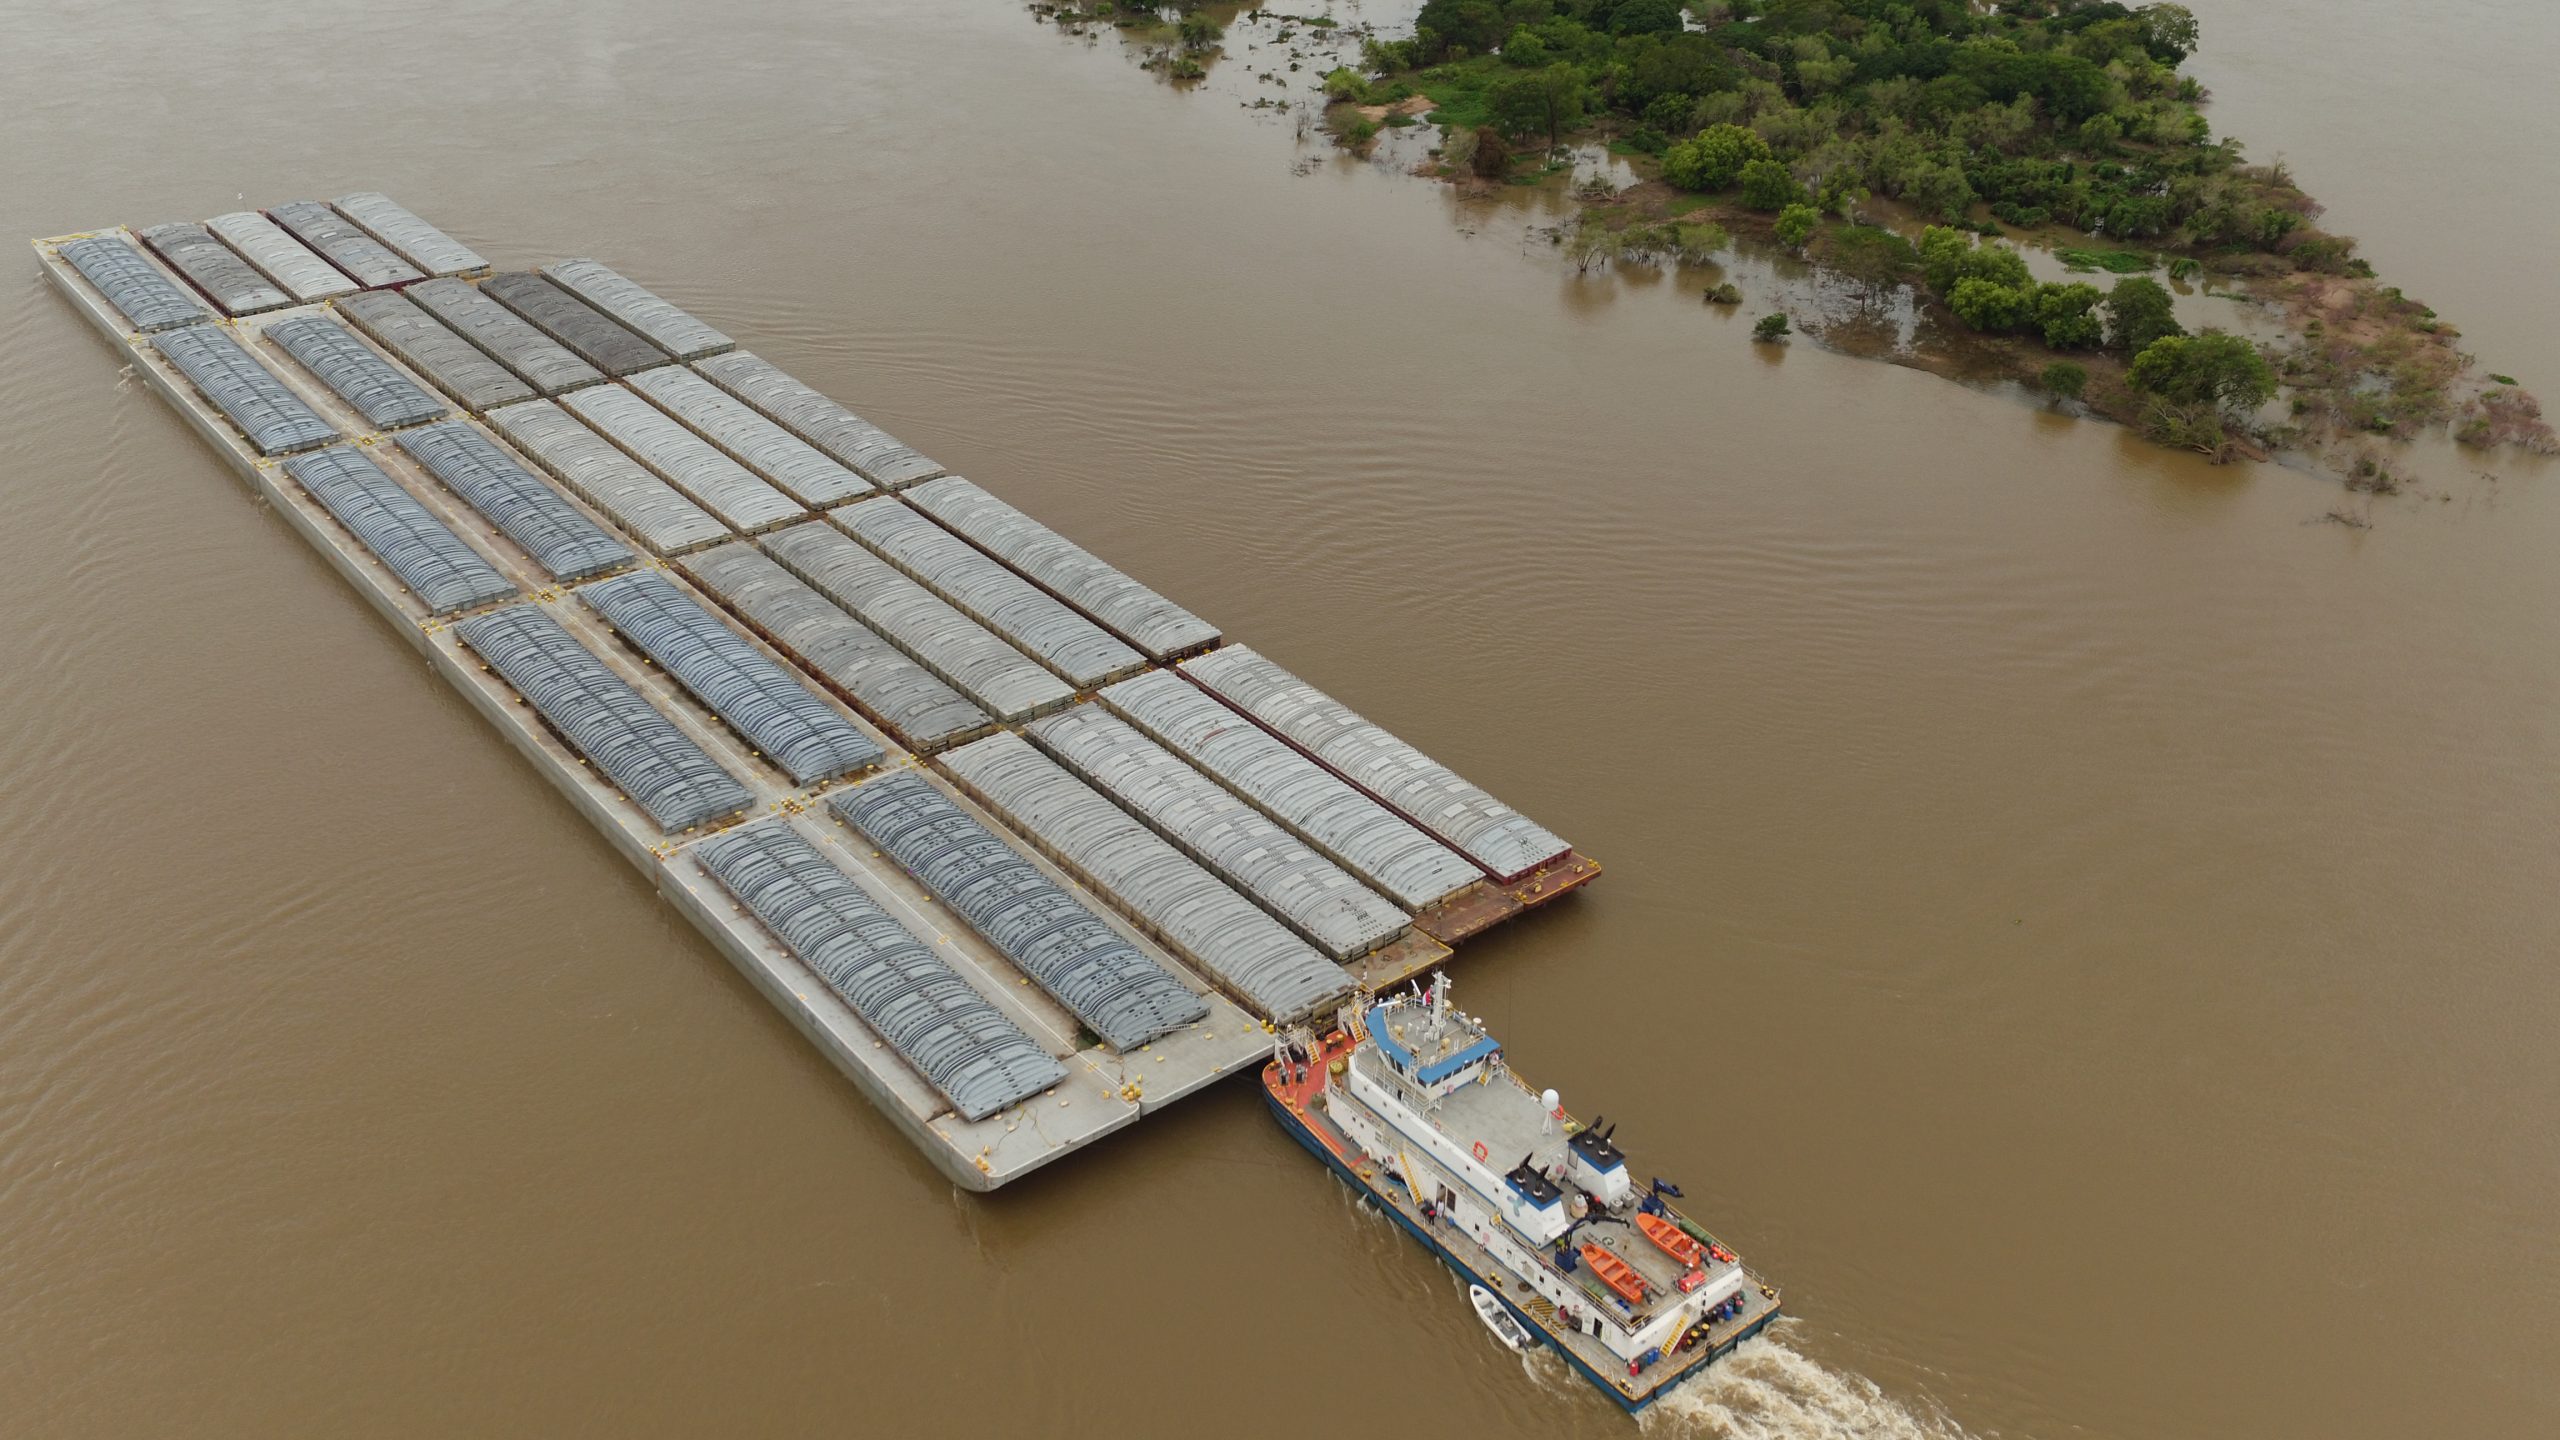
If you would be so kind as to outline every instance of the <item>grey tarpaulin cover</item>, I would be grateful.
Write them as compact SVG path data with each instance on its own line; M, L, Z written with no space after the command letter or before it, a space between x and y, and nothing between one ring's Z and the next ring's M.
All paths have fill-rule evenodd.
M712 875L919 1072L969 1121L981 1120L1065 1080L1065 1068L946 962L885 912L833 862L781 821L740 828L704 841L693 852Z
M751 353L734 351L695 362L696 370L813 445L883 487L892 489L942 474L943 468L836 402Z
M498 406L534 398L533 388L400 292L376 291L345 296L335 304L338 311L464 408L478 414Z
M616 376L667 361L671 358L654 344L583 302L544 276L527 271L495 274L481 284L482 293L503 303L538 329L608 375Z
M1001 733L945 753L942 763L972 791L1086 882L1117 898L1124 910L1141 917L1147 929L1245 999L1264 1017L1284 1024L1302 1019L1351 990L1349 977L1295 934L1017 734Z
M425 274L335 211L317 201L298 201L277 205L268 212L275 222L368 289L423 279Z
M516 596L516 587L365 455L341 444L286 460L285 470L366 545L433 614L448 614Z
M152 345L185 375L191 384L231 420L262 455L273 456L324 445L340 438L337 430L262 365L228 332L208 324L162 332L152 337Z
M986 712L754 547L744 542L732 542L684 558L682 567L695 581L805 667L847 693L859 707L911 747L929 749L993 726Z
M290 305L292 298L198 223L173 223L154 226L140 232L146 244L206 292L225 313L236 316Z
M833 797L830 807L951 907L1113 1049L1127 1051L1208 1015L1207 1005L1172 975L918 774L900 771Z
M552 577L573 582L628 565L635 554L486 436L462 421L449 421L399 433L397 445L522 548Z
M401 293L434 315L542 394L551 395L604 380L604 374L468 282L446 278L409 286Z
M304 315L276 322L264 333L379 431L445 418L452 412L447 404L415 383L339 324L321 316Z
M583 602L650 657L798 783L807 784L867 769L882 759L882 748L806 688L793 674L750 645L661 573L643 571L587 585L577 592Z
M457 623L454 632L540 714L582 756L665 830L673 833L740 812L753 803L751 793L550 616L529 604L489 612Z
M150 332L211 320L211 314L197 299L155 267L142 254L120 236L101 235L68 242L59 247L60 257L78 270L137 331Z

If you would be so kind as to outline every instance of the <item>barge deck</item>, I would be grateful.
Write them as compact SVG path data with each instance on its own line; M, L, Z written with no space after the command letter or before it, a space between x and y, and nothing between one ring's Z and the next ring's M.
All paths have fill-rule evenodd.
M1444 961L1457 941L1581 886L1599 867L1560 845L1531 869L1400 809L1388 786L1338 769L1325 736L1250 714L1185 668L1220 654L1220 632L965 480L898 494L944 473L882 430L595 261L504 271L384 196L364 193L199 221L185 269L124 227L33 241L44 275L150 387L956 1185L997 1188L1269 1056L1274 1023L1298 1019L1308 995L1376 991ZM983 798L964 774L994 741L1055 768L1023 739L1030 720L1094 703L1105 685L1168 684L1241 736L1257 782L1166 733L1139 743L1200 819L1071 782L1144 859L1108 864ZM1054 994L1046 959L998 942L1005 900L951 889L1000 870L1086 916L1081 933L1191 992L1178 1027L1115 1049ZM927 786L1012 866L928 879L846 822L872 786ZM1315 921L1281 894L1267 858L1215 842L1218 819L1312 845L1300 868L1359 884L1363 930L1318 952L1298 938ZM531 632L489 618L514 613L548 620L573 666L544 673L617 701L562 709L557 695L520 693L465 636ZM1296 979L1275 986L1216 936L1191 934L1159 897L1178 891L1273 936ZM791 896L836 895L824 946L770 903L761 917L737 886L752 867ZM133 277L124 310L64 250L96 237ZM994 1110L937 1089L927 1070L983 1099L992 1074L1063 1078ZM228 411L170 357L193 347L228 357ZM638 794L670 762L696 779L698 805L643 806ZM877 1008L923 1002L861 986L888 973L926 975L940 1015ZM296 432L261 449L241 427L280 404ZM1552 838L1467 787L1465 798L1546 844ZM1331 866L1401 847L1433 858L1415 882L1410 857ZM1065 664L1057 635L1080 636L1096 658ZM1286 677L1331 718L1349 710ZM1365 743L1418 757L1403 741L1364 731ZM887 942L883 915L924 950Z

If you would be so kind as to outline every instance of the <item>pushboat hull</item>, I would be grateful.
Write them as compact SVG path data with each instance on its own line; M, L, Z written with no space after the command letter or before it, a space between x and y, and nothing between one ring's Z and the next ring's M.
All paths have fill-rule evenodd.
M1442 1244L1389 1197L1360 1176L1266 1085L1263 1092L1266 1103L1285 1131L1363 1199L1368 1199L1467 1283L1487 1289L1531 1338L1532 1347L1553 1351L1601 1393L1630 1415L1639 1414L1675 1389L1709 1370L1745 1341L1759 1334L1782 1312L1773 1309L1714 1348L1706 1358L1671 1383L1633 1397L1569 1349L1549 1343L1538 1325L1485 1277Z

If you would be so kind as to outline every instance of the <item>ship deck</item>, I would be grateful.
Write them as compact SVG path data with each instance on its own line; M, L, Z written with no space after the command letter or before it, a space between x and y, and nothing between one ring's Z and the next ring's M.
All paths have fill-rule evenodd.
M730 601L664 560L664 537L644 532L668 507L700 512L714 539L775 554L761 518L751 534L711 515L714 479L740 490L780 477L756 470L761 452L715 453L677 430L683 411L643 417L701 464L681 467L609 430L594 440L592 467L572 476L517 444L487 413L540 384L467 385L419 367L479 353L521 377L525 356L426 307L400 317L410 330L444 326L395 349L340 305L440 285L478 295L475 279L324 287L285 307L234 314L123 227L32 241L43 274L135 373L480 714L955 1183L976 1191L1002 1186L1269 1055L1269 1018L1165 937L1143 903L1155 876L1104 877L1070 866L955 783L936 742L911 749L858 692L805 666L789 635L769 635ZM581 603L581 590L629 567L561 580L268 336L271 328L313 315L336 319L392 373L453 404L452 421L475 432L707 612L882 752L872 771L799 784L728 721ZM922 1072L835 987L715 879L692 851L728 826L786 824L1041 1049L1062 1063L1067 1078L977 1122L963 1119ZM1103 1044L998 944L828 811L826 800L880 775L919 773L977 823L1207 1003L1207 1017L1124 1053ZM89 235L132 243L142 266L204 306L204 323L237 340L254 363L423 508L428 531L440 526L519 593L435 614L395 572L403 557L376 553L154 347L140 327L61 252ZM538 608L751 797L743 812L671 833L457 636L455 622L515 604ZM1416 910L1403 936L1339 967L1346 993L1386 988L1447 961L1457 942L1580 887L1599 866L1570 851L1523 877L1485 877ZM944 523L894 492L936 467L815 391L738 388L737 367L764 363L742 352L701 360L664 355L632 374L689 368L892 494L861 502L899 507L909 530ZM936 533L927 538L971 563L970 584L1071 602L1093 582L1130 583L1081 550L1056 569L1057 545L1041 542L1009 560ZM944 622L975 626L986 647L1031 657L1034 641L988 611L981 626L952 603ZM249 261L329 272L329 261L287 237ZM1291 795L1237 793L1294 831L1307 819L1288 810ZM655 402L642 379L602 379L625 409ZM1106 667L1075 683L1068 704L1082 704L1129 667ZM861 541L834 510L813 506L805 519ZM884 633L906 662L934 672L935 656ZM865 620L804 599L840 632ZM1196 753L1182 753L1212 783L1238 788ZM1218 869L1216 880L1258 906L1245 879ZM1080 775L1117 805L1130 806L1097 775ZM917 567L916 586L957 585ZM1418 831L1430 822L1395 811Z
M1667 1352L1659 1362L1630 1378L1625 1362L1590 1335L1561 1325L1551 1302L1504 1278L1506 1267L1459 1229L1424 1216L1420 1202L1393 1171L1370 1162L1316 1102L1328 1082L1327 1062L1349 1050L1350 1040L1325 1044L1300 1078L1283 1074L1277 1062L1264 1067L1263 1084L1269 1101L1308 1147L1467 1277L1497 1294L1537 1339L1555 1349L1626 1409L1641 1409L1766 1327L1779 1315L1783 1303L1774 1287L1737 1262L1714 1262L1706 1270L1712 1276L1742 1270L1744 1306L1738 1316L1712 1323L1690 1350ZM1636 1267L1657 1289L1675 1283L1683 1269L1628 1223L1613 1217L1587 1222L1572 1232L1571 1243L1596 1242ZM1471 1092L1510 1089L1526 1106L1528 1136L1535 1137L1540 1103L1513 1080L1497 1079L1483 1086L1468 1085L1450 1097L1443 1110ZM1583 1265L1561 1275L1593 1303L1618 1309L1615 1298ZM1507 1100L1475 1102L1487 1115L1516 1116L1524 1108ZM1456 1125L1444 1123L1444 1132L1466 1139ZM1562 1133L1552 1136L1554 1150L1563 1149ZM1493 1164L1507 1169L1506 1157L1495 1154ZM1665 1202L1672 1215L1688 1218Z

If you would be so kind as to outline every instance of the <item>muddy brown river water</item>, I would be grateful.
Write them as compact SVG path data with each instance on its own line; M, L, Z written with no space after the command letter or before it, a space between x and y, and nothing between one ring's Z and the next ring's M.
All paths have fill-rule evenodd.
M1801 345L1774 353L1657 279L1585 280L1437 187L1300 148L1286 124L1172 88L1001 0L839 6L463 4L17 8L0 43L0 232L21 237L381 187L505 263L592 252L628 270L1451 762L1609 864L1587 895L1470 948L1455 974L1523 1068L1595 1112L1771 1276L1799 1318L1645 1425L1652 1434L2351 1437L2560 1434L2560 469L2427 450L2423 494L2372 502L2369 531L2323 522L2341 491L2280 467L2214 468L1995 394ZM992 1198L958 1195L137 382L19 255L0 290L0 821L0 1435L35 1437L370 1435L1625 1434L1629 1423L1553 1369L1495 1351L1449 1276L1297 1151L1239 1082ZM2558 11L2524 0L2199 2L2216 124L2289 161L2385 274L2462 326L2491 367L2560 392L2560 282L2538 255L2559 224Z

